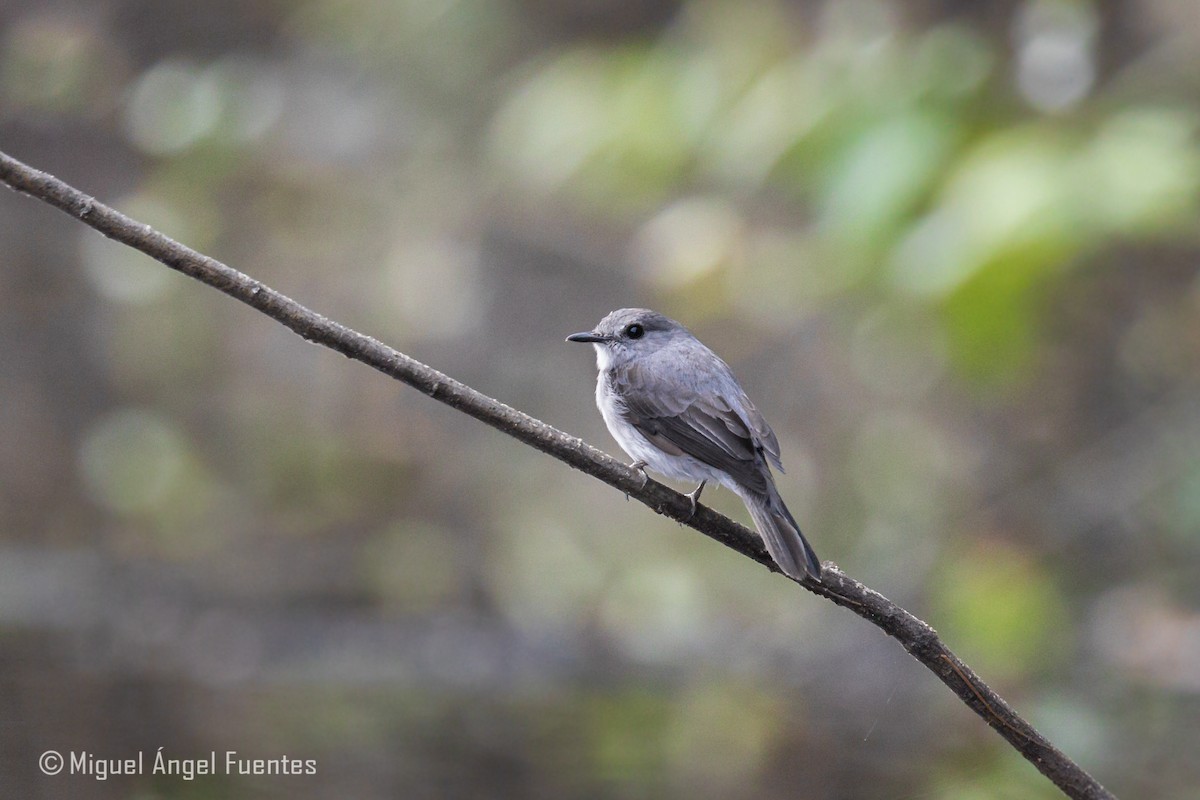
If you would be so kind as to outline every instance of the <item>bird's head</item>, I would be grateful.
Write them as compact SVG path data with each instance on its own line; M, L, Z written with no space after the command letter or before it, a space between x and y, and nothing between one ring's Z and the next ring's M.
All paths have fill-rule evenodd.
M593 330L573 334L567 337L567 341L591 343L595 345L598 366L601 370L653 352L667 344L680 334L687 335L687 330L679 323L659 313L647 309L627 308L611 312L600 321Z

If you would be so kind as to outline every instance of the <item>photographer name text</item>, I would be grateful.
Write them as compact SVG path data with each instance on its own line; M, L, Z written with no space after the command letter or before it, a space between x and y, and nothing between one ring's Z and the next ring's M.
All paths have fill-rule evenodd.
M139 751L131 756L123 758L107 758L88 751L69 751L64 753L54 750L45 751L39 758L39 767L45 775L67 774L88 776L100 782L116 776L157 775L174 775L189 781L201 776L219 775L234 776L264 776L315 775L317 771L317 760L293 758L283 755L272 758L259 758L245 757L235 750L213 751L200 757L180 758L167 754L161 746L155 752Z

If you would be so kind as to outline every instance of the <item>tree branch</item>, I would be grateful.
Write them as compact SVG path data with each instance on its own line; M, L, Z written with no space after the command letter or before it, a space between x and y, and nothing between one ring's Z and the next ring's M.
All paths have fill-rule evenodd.
M643 481L643 475L578 439L483 394L371 338L320 315L258 281L218 261L193 250L99 202L50 175L34 169L0 151L0 178L10 187L59 208L108 237L125 244L264 313L306 339L353 358L570 465L601 480L663 515L693 528L778 573L755 532L706 507L700 506L693 517L687 497L653 480ZM942 642L934 629L877 592L852 579L828 561L821 582L805 579L800 586L858 614L891 636L1069 797L1081 800L1116 800L1111 793L1034 729Z

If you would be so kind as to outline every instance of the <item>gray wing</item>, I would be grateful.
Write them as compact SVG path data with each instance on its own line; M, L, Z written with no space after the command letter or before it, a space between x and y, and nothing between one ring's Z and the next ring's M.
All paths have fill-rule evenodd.
M707 379L696 380L694 370L683 380L676 380L667 388L655 370L632 365L610 373L610 386L622 402L624 418L652 443L667 453L688 455L728 473L740 484L757 493L767 494L770 477L764 462L767 458L781 470L778 440L761 415L742 391L725 364L717 358L720 369L712 375L713 364L705 363ZM742 408L741 414L733 410L736 404Z

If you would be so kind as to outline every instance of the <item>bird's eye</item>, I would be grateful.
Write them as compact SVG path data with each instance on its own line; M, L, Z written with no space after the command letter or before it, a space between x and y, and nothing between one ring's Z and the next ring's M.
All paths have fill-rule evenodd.
M635 323L627 326L624 331L627 337L631 339L639 339L644 335L645 331L641 325Z

